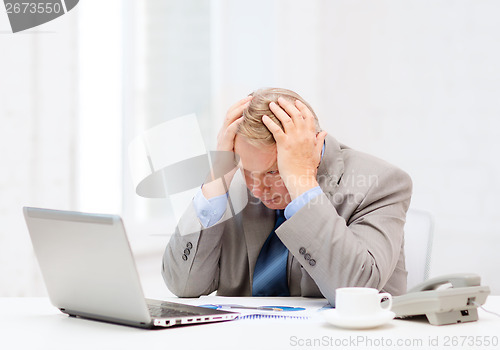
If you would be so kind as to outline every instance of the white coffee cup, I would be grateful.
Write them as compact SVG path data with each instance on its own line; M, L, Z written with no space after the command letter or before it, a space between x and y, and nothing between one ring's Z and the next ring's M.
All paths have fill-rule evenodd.
M357 318L374 316L384 311L390 311L392 304L392 296L388 293L379 293L378 289L361 287L348 287L344 288L340 288L336 289L336 293L335 308L340 316ZM385 297L389 301L382 306L382 301Z

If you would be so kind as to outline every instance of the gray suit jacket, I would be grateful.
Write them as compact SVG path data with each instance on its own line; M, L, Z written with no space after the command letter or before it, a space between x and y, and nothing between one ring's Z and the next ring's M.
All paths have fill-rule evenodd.
M376 288L395 295L406 293L406 276L404 252L404 228L406 213L410 203L412 187L411 179L405 172L377 158L351 149L338 143L336 139L328 135L325 142L325 150L318 171L317 179L323 193L302 208L276 230L278 236L289 250L288 267L288 280L291 296L325 297L333 302L336 288L348 286L363 286ZM169 289L175 294L182 297L195 297L208 294L216 290L218 295L229 296L251 296L254 267L261 248L274 226L275 211L267 208L247 190L241 178L234 177L230 190L230 203L241 202L241 198L248 198L248 202L242 211L232 216L231 204L220 222L208 228L201 226L192 203L181 219L164 253L162 274Z

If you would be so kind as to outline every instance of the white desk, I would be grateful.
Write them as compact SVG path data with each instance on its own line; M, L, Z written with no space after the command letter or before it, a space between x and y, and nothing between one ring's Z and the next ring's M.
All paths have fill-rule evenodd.
M398 349L500 349L500 344L487 346L479 346L479 342L485 343L487 339L500 341L500 318L479 309L479 321L446 326L433 326L421 321L393 320L385 326L369 330L348 330L335 328L320 319L312 320L241 320L220 323L155 330L145 330L70 317L61 313L45 298L0 298L0 349L92 349L176 349L264 349L355 349L359 348ZM490 296L485 306L488 310L500 313L500 296ZM199 304L201 300L170 298L171 301ZM289 305L291 299L276 298L276 305ZM240 304L245 304L243 297Z

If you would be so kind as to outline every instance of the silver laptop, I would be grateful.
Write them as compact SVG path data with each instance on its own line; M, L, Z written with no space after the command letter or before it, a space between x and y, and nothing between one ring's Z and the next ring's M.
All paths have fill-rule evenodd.
M145 328L164 327L231 320L237 317L237 313L156 300L145 299L131 250L121 218L115 215L106 215L23 207L24 214L33 245L52 304L68 315Z

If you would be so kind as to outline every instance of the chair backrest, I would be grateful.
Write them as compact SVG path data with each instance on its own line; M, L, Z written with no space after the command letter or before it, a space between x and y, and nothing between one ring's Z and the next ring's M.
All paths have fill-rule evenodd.
M433 240L434 222L431 214L425 211L414 209L409 209L406 218L404 244L406 269L408 272L407 285L408 289L428 279L430 266L431 253Z

